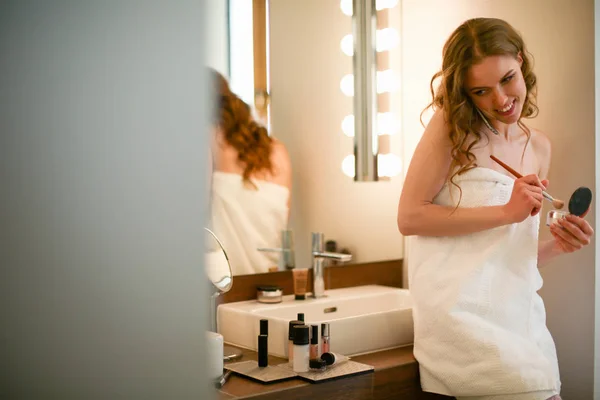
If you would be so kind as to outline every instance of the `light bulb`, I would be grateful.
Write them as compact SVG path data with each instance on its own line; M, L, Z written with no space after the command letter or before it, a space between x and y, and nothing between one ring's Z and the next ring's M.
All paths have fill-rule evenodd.
M346 176L354 178L355 174L355 160L354 155L350 154L343 159L341 169L342 167L342 171Z
M402 166L400 157L391 153L386 154L378 154L378 176L383 177L390 177L397 176L402 171Z
M352 0L341 0L340 3L340 7L344 15L351 16L353 15L353 4Z
M396 6L398 4L399 0L376 0L376 10L380 10L388 8L392 8Z
M354 78L352 74L347 74L341 79L340 84L340 88L344 95L351 97L354 95Z
M377 93L379 94L389 92L393 92L397 90L399 85L398 79L397 79L392 70L388 69L383 71L377 71Z
M342 130L344 134L348 137L354 137L354 115L348 115L343 119L342 124Z
M347 35L343 37L340 43L340 45L342 52L348 56L353 56L354 52L354 46L353 35L351 34L347 34Z
M393 113L389 112L383 113L378 113L377 120L377 127L378 135L394 135L399 129L397 120L395 118Z
M376 30L376 51L379 52L388 51L395 47L399 44L400 40L399 35L396 29L392 28L384 28L386 29Z

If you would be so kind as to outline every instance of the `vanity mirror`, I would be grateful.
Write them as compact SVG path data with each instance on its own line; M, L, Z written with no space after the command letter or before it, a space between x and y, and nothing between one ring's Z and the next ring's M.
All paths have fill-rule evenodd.
M253 250L259 248L284 248L282 232L292 232L296 268L308 268L311 264L311 233L322 232L332 251L352 253L352 263L400 259L403 255L403 242L396 226L396 208L402 180L400 158L402 148L399 119L392 111L400 110L399 79L400 56L399 35L400 7L398 1L282 0L229 0L223 11L225 22L221 30L227 37L227 48L221 50L222 63L211 63L227 79L232 91L252 107L254 120L267 128L269 135L284 146L289 158L291 180L287 221L270 230L277 233L268 242L261 240L265 227L274 218L266 213L259 223L247 226L240 239ZM261 258L269 258L268 265L252 271L233 261L242 241L231 239L223 230L240 223L240 219L231 216L242 207L252 207L251 203L237 197L226 211L230 215L223 217L223 208L213 211L213 217L222 222L211 225L229 250L234 275L266 272L290 264L281 260L288 253L262 252ZM377 37L379 46L372 47Z

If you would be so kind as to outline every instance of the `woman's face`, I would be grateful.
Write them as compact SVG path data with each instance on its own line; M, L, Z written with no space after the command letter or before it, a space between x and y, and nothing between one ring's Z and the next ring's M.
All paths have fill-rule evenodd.
M483 61L470 67L467 72L465 83L465 89L474 103L478 108L502 123L511 124L519 120L527 94L525 82L521 71L522 59L520 55L516 58L509 56L490 56L483 59Z

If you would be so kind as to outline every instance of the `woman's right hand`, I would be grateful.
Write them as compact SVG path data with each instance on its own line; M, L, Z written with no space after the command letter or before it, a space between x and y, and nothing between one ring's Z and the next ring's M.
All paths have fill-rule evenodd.
M539 213L542 207L543 196L542 192L548 184L547 180L540 181L538 175L531 174L515 180L510 200L505 206L505 211L510 223L516 223L524 221L528 216L534 216Z

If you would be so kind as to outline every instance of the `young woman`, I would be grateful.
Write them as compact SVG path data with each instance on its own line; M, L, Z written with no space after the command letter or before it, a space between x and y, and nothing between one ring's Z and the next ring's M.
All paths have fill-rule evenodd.
M215 102L216 110L213 120L214 131L212 149L213 172L211 179L211 206L212 228L223 244L230 260L233 275L261 273L277 268L280 254L261 252L257 248L273 248L281 246L281 232L287 229L290 208L291 176L291 161L285 146L268 134L267 130L252 118L250 107L231 91L227 82L221 74L211 70L216 96Z
M546 326L543 301L537 293L543 283L537 268L553 257L578 250L591 242L592 228L583 218L570 216L550 228L553 238L545 242L538 242L539 214L543 202L542 191L548 184L551 148L548 138L541 132L526 126L522 119L536 116L536 79L529 54L520 35L506 21L490 18L475 18L465 22L452 33L444 46L442 69L432 79L433 107L435 112L418 145L409 168L398 206L398 227L403 236L411 236L411 257L409 265L409 283L414 302L415 341L414 353L419 363L423 390L468 399L546 400L560 398L560 381L554 342ZM521 173L523 177L516 180L490 158L492 154ZM433 86L439 78L437 91Z

